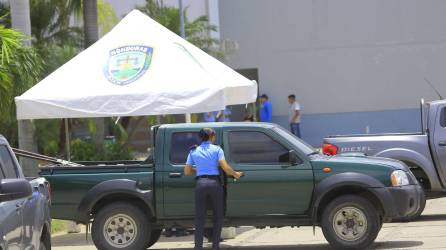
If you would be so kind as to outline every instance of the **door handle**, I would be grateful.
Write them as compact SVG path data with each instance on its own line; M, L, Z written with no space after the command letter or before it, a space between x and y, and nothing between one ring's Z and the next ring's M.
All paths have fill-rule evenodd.
M181 173L177 173L179 172L175 173L169 173L169 178L181 178L183 174Z
M441 141L441 143L440 141L438 145L443 147L446 146L446 141Z

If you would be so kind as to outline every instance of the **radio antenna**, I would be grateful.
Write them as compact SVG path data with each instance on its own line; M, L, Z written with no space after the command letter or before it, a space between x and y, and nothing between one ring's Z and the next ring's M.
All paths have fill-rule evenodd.
M425 76L424 79L429 86L433 89L438 96L439 96L440 100L444 99L443 98L441 94L439 92L431 83Z

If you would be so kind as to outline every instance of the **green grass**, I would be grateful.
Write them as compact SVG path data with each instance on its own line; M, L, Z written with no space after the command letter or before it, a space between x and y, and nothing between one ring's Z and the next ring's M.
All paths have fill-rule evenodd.
M53 234L56 233L66 231L67 228L66 223L68 222L61 220L53 219L51 223L52 228L51 230Z

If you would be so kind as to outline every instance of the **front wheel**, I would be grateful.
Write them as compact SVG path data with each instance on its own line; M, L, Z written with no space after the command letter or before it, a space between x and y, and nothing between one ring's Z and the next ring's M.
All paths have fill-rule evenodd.
M378 212L371 202L359 196L353 195L345 195L337 198L330 202L323 212L321 220L321 224L323 233L328 242L336 249L367 249L375 240L380 230L380 217Z
M140 250L144 249L152 243L151 240L152 231L150 226L149 219L145 213L138 207L125 202L115 202L101 208L95 215L92 227L92 238L95 245L99 250Z

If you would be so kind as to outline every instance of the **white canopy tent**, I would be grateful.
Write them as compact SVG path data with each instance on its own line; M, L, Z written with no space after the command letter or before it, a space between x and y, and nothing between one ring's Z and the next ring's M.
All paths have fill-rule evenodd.
M130 13L112 30L97 42L65 64L22 95L15 98L18 119L78 118L89 117L135 116L150 115L195 113L222 110L228 105L242 104L255 102L257 95L257 84L249 80L164 27L139 11L135 10Z

